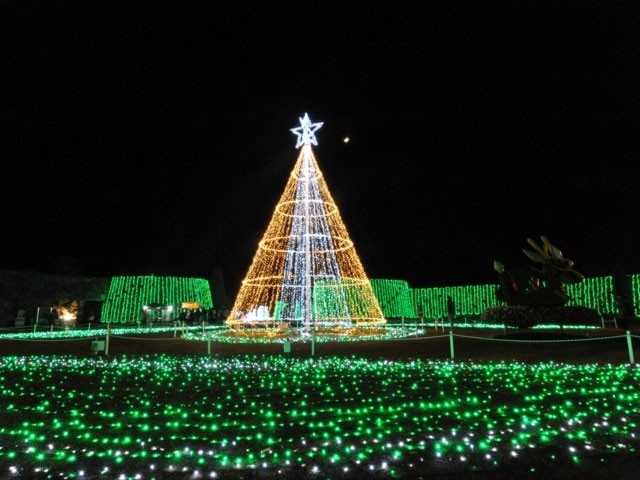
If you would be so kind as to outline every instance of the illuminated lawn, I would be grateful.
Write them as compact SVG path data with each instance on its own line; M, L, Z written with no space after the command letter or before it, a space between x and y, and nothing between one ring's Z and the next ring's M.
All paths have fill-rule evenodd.
M526 365L515 363L483 364L326 358L313 361L272 356L247 356L235 358L177 357L159 355L110 359L51 356L0 358L0 478L78 477L83 478L302 478L429 477L472 473L498 479L500 475L539 476L562 472L585 478L621 464L637 464L640 441L640 368L627 366Z

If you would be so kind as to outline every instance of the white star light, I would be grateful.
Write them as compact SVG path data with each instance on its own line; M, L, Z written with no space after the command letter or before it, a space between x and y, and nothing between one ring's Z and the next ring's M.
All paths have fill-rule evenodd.
M296 128L290 129L297 137L296 149L304 145L310 145L308 144L318 145L315 135L315 131L322 127L323 122L313 123L312 124L307 113L305 113L304 117L299 119L301 126Z

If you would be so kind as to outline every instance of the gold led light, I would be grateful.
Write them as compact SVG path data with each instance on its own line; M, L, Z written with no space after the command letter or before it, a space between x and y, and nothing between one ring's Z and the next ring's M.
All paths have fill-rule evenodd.
M282 329L282 324L297 324L304 326L343 327L386 323L370 283L340 215L338 208L329 191L309 143L304 143L284 190L275 208L270 222L261 240L226 323L231 327L270 327Z

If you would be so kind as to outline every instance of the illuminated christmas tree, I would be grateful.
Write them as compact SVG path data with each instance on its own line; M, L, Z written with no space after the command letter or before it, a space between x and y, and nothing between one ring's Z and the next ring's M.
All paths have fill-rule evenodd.
M311 145L317 145L315 132L323 123L312 123L306 113L298 127L290 130L297 135L296 149L301 147L296 163L240 289L233 308L225 323L232 327L278 327L284 322L307 330L320 326L345 327L386 322L368 279L314 156Z

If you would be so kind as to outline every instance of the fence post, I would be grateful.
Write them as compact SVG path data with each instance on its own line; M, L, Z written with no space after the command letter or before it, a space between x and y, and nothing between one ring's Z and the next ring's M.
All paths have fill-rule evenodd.
M108 356L109 354L109 348L110 328L110 322L109 324L108 322L106 331L105 348L105 355Z
M205 333L205 321L203 318L202 323L202 332L204 336Z
M89 322L88 325L88 331L92 330L91 329L91 322Z
M314 357L315 353L315 326L312 330L311 354L312 357Z
M450 354L451 360L454 360L454 346L453 331L451 330L449 331L450 345Z
M178 337L177 336L177 322L174 322L174 338Z
M53 328L54 326L52 322L51 326L50 331L53 332Z
M207 353L210 357L211 353L211 334L208 334L207 337L208 341L207 339L208 344L207 349Z
M40 307L37 307L37 311L34 326L34 334L36 331L39 320L40 312Z
M602 316L600 317L602 328L605 328L604 318Z
M630 364L634 364L635 362L633 349L631 336L629 330L627 330L626 333L627 342L629 357Z

